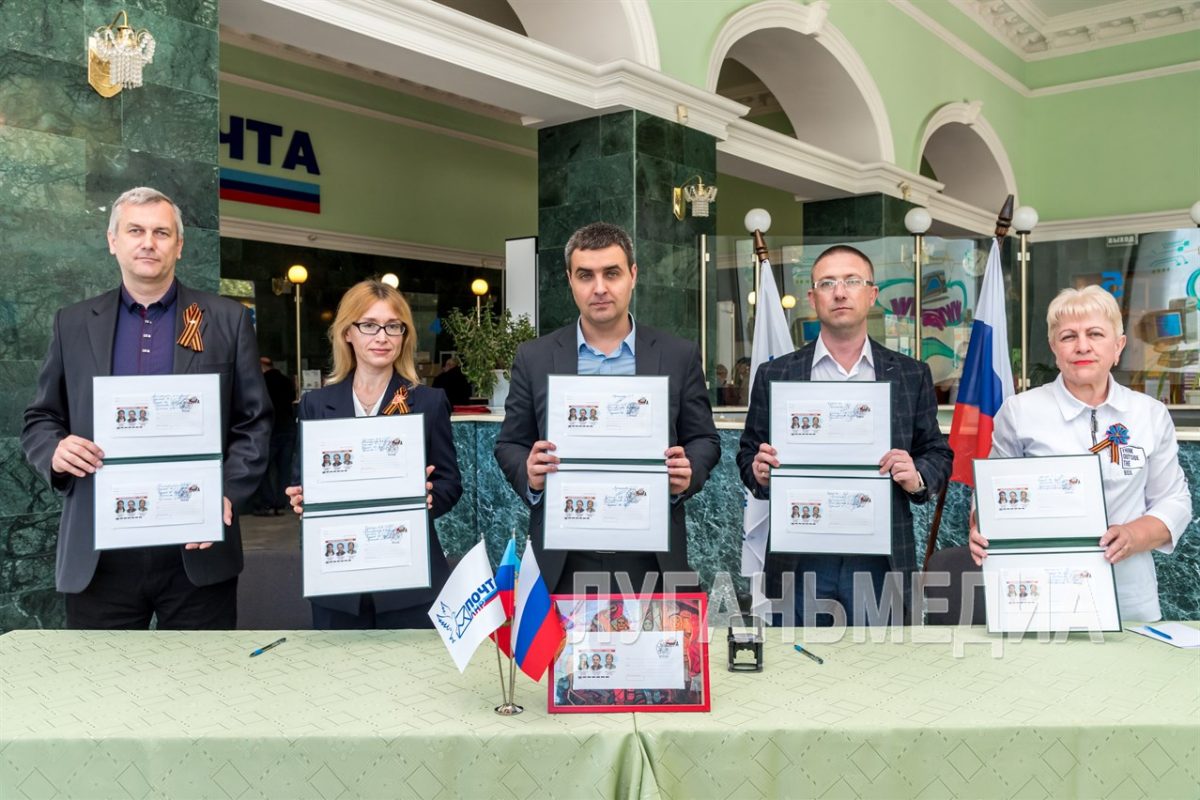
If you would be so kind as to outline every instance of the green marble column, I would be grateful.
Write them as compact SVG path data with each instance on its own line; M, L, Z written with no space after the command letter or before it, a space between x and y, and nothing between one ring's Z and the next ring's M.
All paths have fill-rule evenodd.
M0 488L0 629L61 626L63 618L61 596L55 592L53 575L60 504L56 496L25 463L18 442L24 408L32 397L37 375L48 344L55 310L118 285L119 273L104 238L110 204L120 192L137 185L152 185L173 197L183 210L186 243L178 271L183 282L215 292L219 276L217 144L218 0L127 0L5 0L0 7L0 245L6 257L0 260ZM124 7L133 26L150 30L157 40L156 56L144 73L145 85L104 100L87 83L85 43L89 31L108 23Z
M638 278L632 309L637 320L695 340L700 332L699 236L715 234L715 216L677 220L672 213L672 188L699 174L707 185L716 182L715 138L692 129L639 111L624 111L543 129L539 133L539 327L542 334L572 322L578 317L565 277L563 248L572 232L585 224L602 220L623 226L634 239Z
M897 236L904 237L909 235L904 225L904 216L915 204L883 194L871 194L851 197L803 203L803 228L805 238L849 240Z

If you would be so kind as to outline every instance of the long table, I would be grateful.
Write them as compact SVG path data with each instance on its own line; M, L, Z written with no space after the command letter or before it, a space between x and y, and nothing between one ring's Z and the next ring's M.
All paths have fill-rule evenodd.
M835 642L819 642L817 631L800 632L826 662L819 666L792 650L789 630L769 632L763 674L727 673L723 634L712 644L712 714L546 714L545 687L518 676L519 717L501 717L491 711L501 697L495 657L483 647L461 676L432 632L118 632L16 631L0 637L0 797L7 798L463 798L940 797L1195 797L1200 791L1200 650L1180 650L1127 633L1106 635L1101 643L1075 634L1066 641L1004 640L973 628L851 630ZM248 652L280 636L288 641L255 659Z

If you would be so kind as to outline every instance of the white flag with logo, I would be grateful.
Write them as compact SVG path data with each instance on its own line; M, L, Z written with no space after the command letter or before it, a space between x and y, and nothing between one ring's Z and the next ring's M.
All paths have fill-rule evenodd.
M449 578L428 613L436 628L441 635L457 667L462 673L479 644L507 620L484 544L482 540L465 555Z
M756 302L755 326L753 333L749 385L753 387L757 370L763 363L791 352L795 349L769 261L764 259L761 264L759 287ZM769 528L769 502L755 498L744 488L745 497L744 520L744 536L742 554L742 575L752 576L764 570ZM752 613L765 614L763 607L767 602L762 590L761 580L753 580L752 585Z

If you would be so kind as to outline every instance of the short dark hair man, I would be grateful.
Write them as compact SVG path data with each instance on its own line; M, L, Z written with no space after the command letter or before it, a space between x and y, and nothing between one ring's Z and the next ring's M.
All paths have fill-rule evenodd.
M638 274L631 237L618 226L600 222L584 226L571 236L565 248L566 276L580 314L577 322L520 346L516 355L504 419L494 450L498 464L519 497L531 507L529 532L547 585L559 593L575 592L574 576L581 572L610 582L609 591L619 591L610 581L613 574L626 573L635 592L643 589L645 577L652 575L661 589L660 572L688 573L684 500L699 492L719 458L720 449L704 379L700 353L695 344L643 324L635 324L629 309ZM551 374L669 375L670 394L669 445L665 457L672 497L669 551L660 553L613 553L544 550L542 497L547 473L557 470L555 444L545 439L547 376Z
M147 628L155 613L160 629L228 629L236 626L236 581L243 565L240 532L232 507L244 504L257 487L267 458L271 408L259 366L257 342L247 309L235 301L185 287L174 275L183 245L182 214L172 200L154 189L139 187L125 192L113 203L108 232L109 248L120 266L121 286L56 312L50 346L39 376L36 395L25 412L21 442L27 460L65 500L59 528L56 587L66 594L67 626L74 628ZM104 454L93 440L92 377L114 375L158 375L220 373L220 401L223 424L224 534L223 541L99 551L94 548L94 473L103 467ZM194 304L201 314L202 352L176 343L184 329L184 311ZM221 523L213 519L214 540Z
M781 465L768 440L771 381L889 381L892 385L892 446L879 463L880 471L892 477L892 544L890 556L787 555L769 554L765 568L773 595L779 592L778 578L785 572L797 572L796 625L832 622L828 617L816 618L816 608L807 605L801 574L814 573L817 600L837 600L846 611L847 622L853 624L868 600L854 592L854 574L868 575L876 599L885 593L885 576L890 572L900 572L904 581L903 599L911 611L910 579L917 566L910 502L923 503L938 493L949 477L953 455L938 425L936 400L929 366L885 348L867 337L867 317L878 296L871 259L855 248L839 244L824 251L814 262L809 300L821 323L820 336L802 348L761 365L754 377L749 407L737 457L743 483L758 499L767 499L770 469Z

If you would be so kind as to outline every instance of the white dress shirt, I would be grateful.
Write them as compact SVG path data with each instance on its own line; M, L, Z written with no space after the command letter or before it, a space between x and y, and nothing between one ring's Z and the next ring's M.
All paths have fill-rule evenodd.
M870 340L869 337L864 336L862 355L849 371L845 370L833 357L823 342L823 334L816 340L810 376L811 381L872 381L876 379Z
M1093 445L1106 438L1108 427L1119 423L1128 430L1128 442L1120 450L1130 468L1112 462L1108 450L1100 453L1104 490L1110 525L1129 523L1147 514L1159 518L1170 531L1171 541L1157 550L1170 554L1192 516L1191 496L1179 462L1175 428L1165 406L1158 400L1120 385L1110 377L1107 399L1094 409L1071 395L1060 376L1055 382L1007 398L994 420L993 444L990 458L1078 454L1088 452ZM1161 620L1155 565L1151 553L1145 550L1128 557L1113 566L1122 619L1142 621Z

